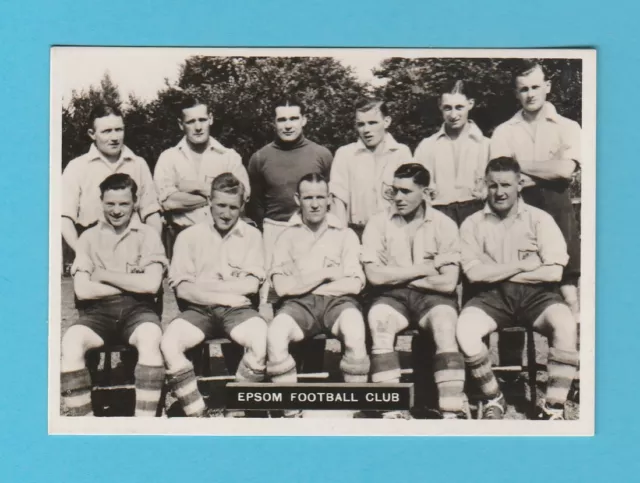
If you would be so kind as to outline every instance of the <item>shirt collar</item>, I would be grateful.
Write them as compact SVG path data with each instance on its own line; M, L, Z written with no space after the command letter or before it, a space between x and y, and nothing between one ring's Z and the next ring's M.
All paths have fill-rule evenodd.
M480 142L484 136L482 132L476 124L471 120L469 120L460 135L461 136L466 136L472 139L477 142ZM444 122L439 129L436 134L437 139L439 139L444 136L444 137L448 137L445 128Z
M545 120L557 123L559 115L554 105L549 102L545 102L542 108L542 116ZM517 124L521 123L526 122L523 114L525 109L521 109L507 122L510 124Z
M143 224L138 215L134 212L131 217L129 224L121 234L122 238L131 231L140 231ZM101 230L110 232L115 233L113 226L108 223L104 217L104 213L101 213L99 219L98 223Z
M207 142L207 146L205 150L213 151L222 154L228 150L217 140L210 136ZM184 152L190 150L185 135L180 141L177 146L178 149Z
M401 146L390 133L386 132L382 142L384 143L384 153L388 152L397 151ZM359 137L356 143L357 146L356 151L359 152L365 151L369 151L369 150L364 143Z
M235 225L231 229L225 236L226 239L231 236L235 236L244 237L245 232L245 228L247 225L243 220L239 218ZM213 217L209 217L207 223L211 230L219 234L215 228L215 223Z
M429 222L433 221L434 217L434 208L423 201L424 207L423 223ZM398 217L403 217L397 212L396 207L392 205L388 210L389 219L397 218Z
M99 151L95 143L92 143L90 148L88 154L90 161L101 160L110 164L112 163L107 160L105 156ZM116 165L122 161L132 161L135 156L133 152L124 144Z
M336 216L331 213L327 213L326 218L327 225L329 228L340 229L344 227L340 220ZM296 212L289 220L289 224L292 226L304 226L304 224L300 212Z
M519 197L517 204L516 217L521 216L524 212L528 211L528 205ZM484 206L483 211L485 215L497 216L495 212L491 208L489 202L487 201Z

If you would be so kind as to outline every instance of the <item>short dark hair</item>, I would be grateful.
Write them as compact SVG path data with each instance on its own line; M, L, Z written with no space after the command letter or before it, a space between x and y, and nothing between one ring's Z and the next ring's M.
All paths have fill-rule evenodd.
M101 194L101 199L102 199L106 191L130 189L134 203L137 199L137 195L138 187L136 183L128 174L122 173L116 173L111 175L110 175L101 182L99 186Z
M207 112L210 113L210 109L206 101L199 97L192 95L188 94L183 96L178 104L177 115L182 120L184 116L184 110L195 107L199 105L203 105L207 108Z
M413 180L415 184L424 187L428 187L430 183L430 173L424 166L418 163L406 163L398 167L394 173L395 178L407 179L409 178Z
M226 172L216 177L212 182L211 187L211 196L213 197L214 191L219 191L228 194L240 194L244 200L245 189L244 185L236 176L229 172Z
M444 94L460 94L464 96L468 99L473 99L473 94L469 88L469 84L463 81L458 79L458 80L446 82L442 87L440 91L440 101Z
M302 101L298 97L291 95L287 95L278 99L273 105L273 113L279 107L299 107L301 115L304 115L306 111L306 107Z
M514 63L511 72L511 78L512 86L515 87L516 85L516 79L519 77L525 76L537 69L541 70L546 80L546 74L543 66L538 60L534 59L518 59L514 61Z
M112 115L123 118L122 112L119 106L115 104L107 102L100 102L92 108L89 115L88 122L88 128L91 129L95 128L94 124L96 119Z
M388 108L384 100L378 98L364 97L356 101L355 108L356 112L367 112L373 109L378 109L384 118L385 117L389 116Z
M511 171L517 174L520 174L521 170L519 163L515 159L511 157L498 157L490 160L486 167L485 171L485 175L487 175L491 172L506 172Z
M322 174L315 172L309 173L300 178L296 187L296 191L299 195L300 191L300 187L303 182L318 183L324 183L328 185L326 178Z

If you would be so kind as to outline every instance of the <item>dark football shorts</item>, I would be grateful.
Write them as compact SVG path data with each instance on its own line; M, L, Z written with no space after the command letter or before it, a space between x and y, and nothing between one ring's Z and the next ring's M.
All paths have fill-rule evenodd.
M216 305L208 306L186 303L185 310L177 317L187 321L202 331L207 339L228 336L235 327L252 318L257 317L261 318L257 311L248 306L238 307L231 307Z
M80 325L88 327L100 336L106 344L124 343L128 344L131 336L137 327L143 323L149 322L161 326L160 320L154 309L155 305L154 298L149 296L134 294L119 294L100 299L82 301L82 308L79 308L79 319L72 325Z
M289 299L285 301L278 314L284 313L292 317L304 333L305 338L314 336L326 331L330 332L338 319L344 310L351 308L355 309L361 312L360 306L354 297L345 295L343 296L329 296L308 294L302 297Z
M489 285L479 291L463 308L474 307L483 311L493 319L500 329L516 326L530 327L549 306L556 304L565 304L563 297L560 295L557 284L523 284L511 282L501 282L503 283Z
M457 295L454 291L452 294L445 294L433 291L423 290L411 287L398 287L396 288L391 288L381 293L375 300L372 305L372 310L376 305L383 304L388 305L401 314L409 321L409 327L414 328L419 328L418 322L433 308L442 305L453 308L458 313Z

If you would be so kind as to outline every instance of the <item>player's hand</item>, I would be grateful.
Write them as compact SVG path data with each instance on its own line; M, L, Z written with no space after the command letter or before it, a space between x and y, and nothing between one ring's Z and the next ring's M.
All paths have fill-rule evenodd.
M260 303L260 304L258 308L258 312L265 322L269 323L273 320L274 316L274 314L273 305L265 302L266 303Z
M542 264L539 256L535 255L536 256L530 256L524 259L519 261L519 266L521 270L525 272L529 272L538 269Z
M438 272L433 261L434 260L428 260L420 264L421 274L425 277L437 274Z

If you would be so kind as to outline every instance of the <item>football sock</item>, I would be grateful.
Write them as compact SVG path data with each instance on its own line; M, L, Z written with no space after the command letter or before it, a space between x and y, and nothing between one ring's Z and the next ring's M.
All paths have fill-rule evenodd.
M460 412L464 410L464 398L465 364L464 357L459 352L447 352L435 354L433 361L434 365L434 377L438 388L439 406L440 410L444 412Z
M165 380L165 368L162 366L149 366L138 363L135 367L134 372L136 395L135 417L155 417Z
M186 415L192 417L202 415L206 408L204 400L198 389L196 376L193 367L190 365L172 374L169 374L169 387L173 390L174 394L179 401Z
M90 374L87 368L74 371L61 373L61 394L70 416L85 416L92 415L91 394L91 381Z

